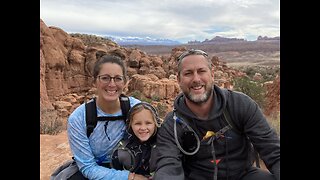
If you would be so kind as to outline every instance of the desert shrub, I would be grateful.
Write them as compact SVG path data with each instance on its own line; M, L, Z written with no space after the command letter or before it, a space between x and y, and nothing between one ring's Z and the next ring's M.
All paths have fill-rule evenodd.
M261 83L268 81L269 81L273 80L276 76L280 74L280 66L241 66L243 67L238 67L239 70L243 72L248 76L251 78L253 78L253 77L256 73L260 73L261 74L263 78L262 77Z
M160 97L156 95L153 95L151 98L151 100L159 102L160 101Z
M140 100L145 102L150 103L152 102L152 99L144 97L141 97Z
M245 66L247 67L243 67L243 69L240 69L245 73L246 73L247 76L252 77L254 76L257 71L257 69L255 67L251 66Z
M232 83L234 84L234 89L235 91L239 91L249 96L258 103L259 107L263 109L265 105L265 97L266 91L262 84L257 82L252 81L249 77L243 76L244 77L240 77L233 79Z
M167 108L168 109L166 105L161 103L158 103L156 107L158 113L160 118L163 119L164 119L165 116L167 112Z
M274 130L275 128L275 130L280 137L280 112L278 112L272 115L267 117L267 119L270 125Z
M156 100L156 97L152 97L150 98L152 99L145 97L140 91L134 90L136 91L131 92L129 95L134 97L142 101L144 101L150 103L154 100L152 98L155 98Z
M62 118L59 117L54 109L42 109L40 112L40 134L48 134L53 135L57 134L61 132L63 128Z
M136 90L132 92L131 95L132 96L138 99L140 99L142 95L140 91L139 91Z

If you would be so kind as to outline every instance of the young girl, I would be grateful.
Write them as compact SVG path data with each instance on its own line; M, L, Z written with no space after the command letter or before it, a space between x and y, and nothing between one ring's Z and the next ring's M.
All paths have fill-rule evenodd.
M150 178L152 173L150 170L150 168L152 161L152 150L155 146L156 137L157 129L160 127L161 121L155 108L151 105L145 102L140 102L133 106L130 110L128 114L127 125L128 138L121 141L118 146L115 150L112 156L112 167L120 170L124 169L128 170L133 173L140 174Z

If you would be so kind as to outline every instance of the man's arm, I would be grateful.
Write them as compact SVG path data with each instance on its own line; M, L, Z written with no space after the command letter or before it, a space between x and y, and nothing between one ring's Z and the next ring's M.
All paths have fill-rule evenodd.
M242 122L244 127L244 131L251 141L255 148L258 152L261 158L270 172L275 175L276 179L279 180L280 178L280 139L273 128L269 124L266 118L263 114L259 106L250 97L246 96L242 96L240 101L237 101L239 106L238 111L240 108L240 116L237 116L237 118L242 117L243 121Z

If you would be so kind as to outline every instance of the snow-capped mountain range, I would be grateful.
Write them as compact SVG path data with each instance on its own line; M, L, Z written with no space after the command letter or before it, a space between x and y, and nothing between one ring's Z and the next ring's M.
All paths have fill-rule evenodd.
M148 37L143 38L139 37L119 37L105 36L105 38L111 39L111 40L116 42L117 44L122 45L175 45L182 44L182 43L178 41L174 41L169 39L155 39Z

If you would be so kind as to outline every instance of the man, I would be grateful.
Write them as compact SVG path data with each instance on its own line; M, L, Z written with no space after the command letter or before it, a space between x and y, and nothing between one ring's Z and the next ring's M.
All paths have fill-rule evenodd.
M212 64L206 52L199 50L195 50L191 49L181 54L178 59L178 72L177 79L182 92L175 100L174 105L174 110L167 115L158 133L156 151L157 155L154 161L157 163L155 174L153 179L158 180L200 180L217 179L222 180L226 179L231 180L280 180L280 139L274 130L270 127L257 104L248 96L242 93L220 88L214 84L214 74ZM254 161L252 145L259 154L269 171L258 168L252 165ZM237 128L242 132L236 132Z

